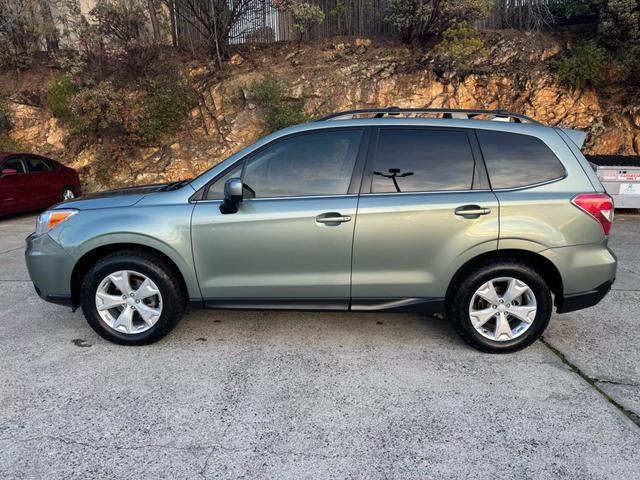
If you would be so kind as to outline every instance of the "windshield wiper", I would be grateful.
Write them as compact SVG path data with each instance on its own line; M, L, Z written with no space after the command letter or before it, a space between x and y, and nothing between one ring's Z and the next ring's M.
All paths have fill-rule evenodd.
M167 184L166 186L161 189L161 191L170 191L177 190L191 181L191 179L187 179L179 181L178 181Z

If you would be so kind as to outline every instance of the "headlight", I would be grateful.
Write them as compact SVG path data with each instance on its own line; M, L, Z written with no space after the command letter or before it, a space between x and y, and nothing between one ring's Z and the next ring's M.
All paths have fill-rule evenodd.
M40 235L49 231L57 225L65 221L79 212L76 210L50 210L52 211L47 211L38 216L36 223L36 235Z

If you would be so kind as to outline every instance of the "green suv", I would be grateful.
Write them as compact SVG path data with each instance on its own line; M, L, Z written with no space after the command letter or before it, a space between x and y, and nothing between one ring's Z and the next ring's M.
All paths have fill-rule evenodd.
M27 238L26 262L37 293L47 301L79 307L96 333L120 344L146 344L160 339L174 327L187 308L333 310L444 313L467 343L483 351L508 352L524 347L540 336L549 322L554 304L559 314L591 306L605 297L615 278L617 260L607 245L614 205L580 151L585 133L544 126L525 116L502 111L410 109L393 108L344 112L271 134L189 181L104 192L59 204L38 217L36 232Z

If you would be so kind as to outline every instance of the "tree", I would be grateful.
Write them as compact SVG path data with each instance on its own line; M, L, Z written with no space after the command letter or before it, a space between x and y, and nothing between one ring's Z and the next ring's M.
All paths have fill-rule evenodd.
M258 18L269 0L174 0L172 4L175 15L191 26L202 36L209 51L217 60L219 67L222 68L224 59L229 57L229 42L232 30L239 20L243 18Z
M298 34L298 46L302 41L303 37L310 32L314 25L320 24L324 21L325 15L321 8L317 5L297 0L278 0L275 5L279 10L291 12L293 19L293 31Z

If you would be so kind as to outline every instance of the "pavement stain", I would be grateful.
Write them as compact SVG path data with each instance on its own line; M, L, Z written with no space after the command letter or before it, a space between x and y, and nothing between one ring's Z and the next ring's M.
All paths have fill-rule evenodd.
M83 348L88 348L92 346L93 344L87 342L86 340L77 338L75 339L73 339L72 342L75 346Z

